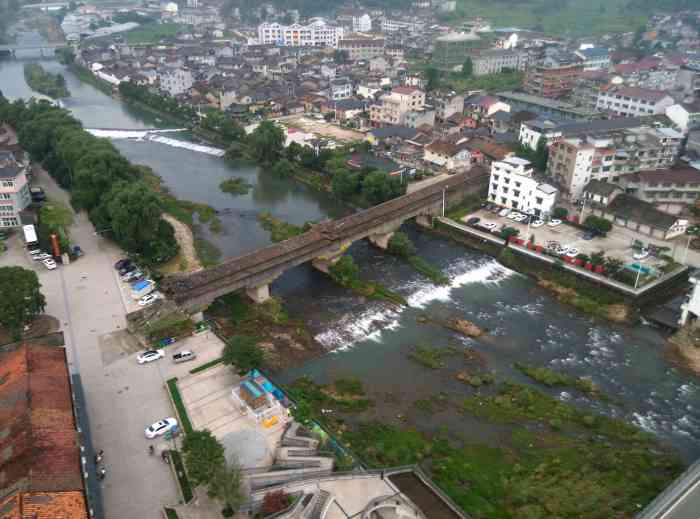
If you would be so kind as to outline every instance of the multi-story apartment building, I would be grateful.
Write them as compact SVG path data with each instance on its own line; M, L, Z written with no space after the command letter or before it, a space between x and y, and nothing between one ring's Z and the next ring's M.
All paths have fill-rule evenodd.
M700 171L694 168L686 167L646 171L641 171L635 174L622 177L621 186L625 192L647 202L653 203L657 208L670 213L678 213L688 205L694 205L700 198Z
M528 160L513 156L491 163L491 167L488 198L492 203L541 217L546 217L553 211L557 197L557 189L549 184L538 181Z
M570 94L578 77L583 70L583 65L575 55L563 52L547 55L536 65L529 68L525 80L524 89L527 93L548 98L559 98Z
M337 78L331 80L328 88L329 96L328 94L329 99L336 101L346 99L352 97L353 91L353 87L352 83L349 79L345 78Z
M374 126L391 125L404 125L406 122L406 114L410 111L420 111L424 109L425 105L425 94L422 90L412 87L403 86L401 87L396 87L388 94L381 96L378 103L374 104L370 107L370 121Z
M384 17L381 22L381 31L389 33L401 31L414 32L422 31L425 26L425 22L416 18L407 18L403 19Z
M31 198L26 173L26 167L17 161L13 153L8 151L0 151L0 228L19 227L21 224L20 212L27 208L31 202Z
M352 18L352 26L353 32L367 32L371 31L372 27L372 20L368 12L363 14L354 14Z
M580 49L575 51L575 55L579 58L583 66L583 71L594 70L605 70L609 69L611 64L609 52L607 48L599 47L591 47L593 48Z
M646 89L635 87L617 87L606 90L601 90L598 95L597 108L603 110L610 112L616 115L628 117L655 114L663 114L667 108L675 103L674 99L664 91Z
M451 116L455 114L461 114L464 110L464 96L451 91L449 92L435 92L430 95L428 99L429 104L435 108L435 116L437 120L443 122Z
M535 114L556 118L562 120L588 120L600 118L602 113L595 110L591 110L584 107L560 100L513 91L506 91L495 94L499 99L510 106L510 111L514 112L522 110L534 112Z
M368 60L384 54L386 46L386 42L384 38L354 33L343 36L338 42L338 49L347 52L349 59L353 61L362 60Z
M462 65L469 52L476 48L483 47L485 43L476 32L453 32L440 36L435 39L434 48L432 55L433 62L441 68L452 70Z
M182 67L165 67L159 74L160 89L173 96L181 94L189 90L194 83L194 79L190 70Z
M258 41L262 44L274 44L280 46L292 46L296 47L309 46L324 46L336 48L344 33L343 28L328 24L323 19L315 18L305 25L295 24L289 26L276 23L262 23L258 28Z
M660 127L671 125L669 119L663 116L644 116L638 117L607 119L581 122L563 121L541 117L531 120L522 122L519 131L519 141L522 145L530 147L532 150L536 150L540 138L545 137L547 145L559 139L600 132L630 129L638 129Z
M562 195L572 201L580 199L584 186L591 180L600 180L608 182L618 183L623 176L645 170L659 169L671 166L677 158L681 147L682 134L670 128L635 128L615 131L606 131L573 137L558 139L550 145L547 172L562 187Z
M470 55L473 66L473 75L480 76L488 74L501 73L504 69L517 70L526 70L528 62L528 53L524 51L513 49L489 49L491 50L473 51Z

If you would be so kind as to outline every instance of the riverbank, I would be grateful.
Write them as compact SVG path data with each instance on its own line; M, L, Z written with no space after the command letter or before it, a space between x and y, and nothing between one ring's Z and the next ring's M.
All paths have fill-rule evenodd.
M195 246L194 234L191 228L170 214L163 214L163 218L173 226L175 233L175 237L180 247L178 255L158 269L164 274L181 273L190 273L195 272L203 268Z
M682 364L686 368L692 372L697 376L700 376L700 329L692 326L685 326L678 331L668 339L671 348L671 352Z

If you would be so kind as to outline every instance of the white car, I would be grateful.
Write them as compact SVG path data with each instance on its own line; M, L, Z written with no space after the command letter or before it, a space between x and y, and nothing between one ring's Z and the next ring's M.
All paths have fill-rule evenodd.
M138 356L137 359L138 364L149 363L159 359L164 358L165 354L162 350L148 350Z
M646 259L650 255L648 250L644 249L641 250L633 255L633 259L638 260L642 260Z
M35 256L34 255L34 260L44 261L48 259L49 259L53 260L53 258L50 254L44 253L42 253Z
M556 227L560 225L562 223L561 220L557 219L554 219L549 222L546 224L550 227Z
M52 259L44 259L42 262L48 270L53 270L57 268L57 266L54 260Z
M145 430L145 434L146 438L151 439L155 438L164 434L176 428L178 424L177 420L173 417L169 417L158 421L149 426Z
M566 256L573 258L577 257L579 253L578 249L574 247L570 247L572 248L568 248L568 249L565 253Z
M147 306L155 302L159 297L160 296L156 293L152 293L147 295L140 298L138 302L139 306Z
M513 219L518 222L522 222L528 218L527 215L521 214L519 214Z
M138 270L134 270L125 274L121 277L122 281L123 281L127 282L137 278L143 276L142 272Z
M32 249L34 250L29 250L29 253L33 258L38 255L43 253L44 252L39 249Z
M541 220L535 220L535 221L531 223L531 227L536 228L543 226L545 222Z
M499 216L504 217L508 216L510 214L511 210L507 208L503 208L499 213L498 212Z
M478 225L478 226L488 230L490 231L496 228L497 226L497 224L493 222L480 222Z

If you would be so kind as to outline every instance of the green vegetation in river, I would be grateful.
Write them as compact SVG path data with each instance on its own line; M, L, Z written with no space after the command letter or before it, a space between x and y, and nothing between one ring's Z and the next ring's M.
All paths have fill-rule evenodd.
M233 178L222 181L219 186L222 191L230 194L234 196L239 195L244 195L248 194L253 186L241 178Z
M448 277L443 274L440 270L421 257L416 254L416 247L406 234L402 232L395 232L389 241L387 251L392 254L399 256L407 260L413 266L415 270L423 274L436 284L443 285L447 285L449 281Z
M48 96L54 99L69 97L70 93L66 87L65 78L59 73L55 74L48 72L39 64L32 63L24 65L24 73L25 79L29 87L35 91Z
M290 393L306 412L336 435L343 446L351 450L370 468L381 468L417 463L432 476L435 482L460 506L474 518L573 517L631 517L654 498L683 468L677 457L659 444L654 438L626 422L579 409L526 386L504 382L492 396L473 393L462 402L461 411L488 423L505 424L511 431L499 433L499 447L450 439L446 428L429 438L414 428L371 422L349 423L343 415L343 407L349 412L357 411L343 393L344 403L338 404L335 389L315 384L307 377L291 383ZM444 411L454 404L446 393L413 402L413 406L426 413ZM334 409L334 413L321 413L320 409Z
M298 226L273 217L270 212L261 212L257 218L263 228L270 233L271 240L274 242L280 242L301 234L308 231L313 226L315 222L307 222L302 226Z
M408 355L409 358L422 365L432 369L438 369L444 367L443 358L457 355L459 351L455 346L448 346L440 348L433 348L422 346L416 346Z
M337 283L352 290L357 293L370 299L383 300L389 301L398 305L407 305L405 298L399 294L391 291L382 285L376 282L364 281L359 278L359 268L354 262L351 256L346 256L341 257L338 261L330 265L329 270L329 276Z
M604 394L597 385L587 378L570 376L544 367L540 367L518 363L515 363L515 368L532 379L549 387L567 387L575 389L593 398L606 400L608 396Z

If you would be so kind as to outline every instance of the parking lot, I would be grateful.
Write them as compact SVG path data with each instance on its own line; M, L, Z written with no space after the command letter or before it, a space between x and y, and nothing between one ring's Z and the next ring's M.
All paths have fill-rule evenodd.
M512 227L519 231L519 237L527 240L534 235L535 244L546 246L550 242L556 242L564 248L574 248L581 254L590 255L602 251L606 257L617 258L626 264L637 262L633 257L638 251L632 247L635 239L639 239L646 244L649 242L642 237L635 237L620 231L614 227L605 237L599 236L589 239L584 239L585 230L563 223L553 227L546 224L536 227L515 221L483 209L461 218L466 223L471 217L479 217L479 226L486 222L496 223L496 230L500 231L503 227ZM641 261L648 266L658 266L664 261L653 257L649 257ZM669 254L673 252L674 243L666 244L672 248Z

